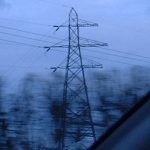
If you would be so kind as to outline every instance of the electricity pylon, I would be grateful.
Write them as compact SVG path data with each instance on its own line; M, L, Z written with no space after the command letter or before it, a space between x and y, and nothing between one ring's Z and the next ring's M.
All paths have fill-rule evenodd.
M93 121L92 120L91 110L89 100L86 82L85 79L84 68L88 68L91 66L87 65L83 65L81 51L81 47L94 47L107 46L107 43L104 43L79 37L79 27L85 27L98 26L98 24L89 22L83 20L79 20L78 18L78 14L76 12L74 8L71 8L69 15L69 24L65 25L55 26L57 31L60 27L68 27L69 33L69 43L68 45L64 45L56 44L52 46L48 46L44 47L49 49L46 51L49 51L51 47L52 48L57 48L59 47L64 48L68 48L67 63L64 69L66 69L63 96L61 126L61 141L59 147L60 150L63 150L71 148L71 145L76 146L78 145L80 148L78 149L87 149L96 139ZM95 67L93 63L92 68L103 67L100 65L95 65ZM60 67L53 67L53 69L62 68Z

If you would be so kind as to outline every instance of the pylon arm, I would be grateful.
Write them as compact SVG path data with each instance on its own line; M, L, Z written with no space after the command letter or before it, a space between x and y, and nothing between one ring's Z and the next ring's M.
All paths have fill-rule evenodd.
M80 40L80 45L83 47L88 47L86 46L93 47L106 46L108 46L108 44L103 42L93 40L84 38L81 37Z
M98 43L100 44L96 43L98 44L83 44L81 45L80 43L80 47L94 47L107 46L107 43ZM68 48L68 45L60 45L56 46L44 47L45 49L46 47L48 52L51 48ZM74 47L78 47L76 46L72 46L74 45L70 46L73 48Z
M101 65L82 65L82 67L86 69L87 68L103 68L103 66ZM66 69L66 67L64 66L60 67L51 67L51 68L53 71L54 72L58 69ZM75 69L79 68L79 66L75 67L74 65L74 67L70 67L70 69Z
M77 25L71 25L71 27L78 27L76 26L81 27L93 27L93 26L97 27L98 25L99 24L95 23L83 20L79 19L78 21L79 21ZM64 24L62 25L58 25L60 26L56 25L52 26L56 28L56 32L60 27L69 27L69 25L68 24Z
M107 43L98 43L96 44L83 44L79 46L81 47L94 47L107 46Z
M82 47L97 47L104 46L108 46L108 44L106 43L97 41L84 38L82 38L81 37L79 46ZM68 48L68 45L59 45L59 42L57 46L57 44L50 46L46 46L43 48L47 48L47 52L48 51L52 48ZM71 45L71 47L76 47L79 45L75 46L77 45Z
M96 23L91 22L79 19L78 22L79 20L79 27L89 27L98 26L98 24Z

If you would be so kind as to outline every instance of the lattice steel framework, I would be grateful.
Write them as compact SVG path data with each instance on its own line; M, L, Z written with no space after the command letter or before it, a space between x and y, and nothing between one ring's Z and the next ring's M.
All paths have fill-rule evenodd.
M92 118L90 108L88 95L87 88L85 80L84 70L82 62L82 58L81 54L79 36L79 31L78 16L75 10L72 8L69 15L69 44L67 60L66 71L64 88L63 101L64 106L63 109L63 114L65 114L65 116L62 120L62 139L61 148L59 149L64 149L72 141L77 143L77 142L81 141L86 137L90 138L90 140L95 141L95 134L94 127L92 122ZM81 143L84 144L84 142Z
M79 37L79 27L83 27L98 26L98 24L89 22L83 20L79 20L78 18L78 14L76 12L74 8L73 7L70 11L69 16L69 24L67 25L55 26L58 30L60 27L68 27L69 33L69 44L67 45L63 45L55 44L54 46L48 47L44 47L49 49L53 47L58 48L56 47L68 48L67 63L65 68L66 70L64 86L63 97L62 110L61 133L61 142L59 146L59 150L63 150L71 148L71 144L72 146L76 146L78 145L81 149L85 149L96 140L94 126L92 119L91 111L88 94L84 71L85 66L83 65L81 51L81 47L90 47L107 46L107 43L98 42L93 40L91 40L84 38Z

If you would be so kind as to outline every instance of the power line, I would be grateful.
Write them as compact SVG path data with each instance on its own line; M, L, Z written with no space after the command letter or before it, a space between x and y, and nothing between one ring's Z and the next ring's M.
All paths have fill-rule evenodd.
M71 6L68 6L63 4L52 2L51 2L47 0L42 0L42 1L51 3L57 5L69 8L71 8Z
M42 69L46 69L48 68L39 67L35 67L23 66L16 66L10 65L12 66L6 65L0 65L0 67L5 67L10 68L14 67L17 68L31 68Z
M9 42L22 45L31 46L32 47L43 48L43 47L30 44L23 43L19 42L12 41L10 40L0 39L2 41Z
M140 61L143 62L150 63L149 61L142 60L134 58L130 58L125 56L115 55L117 54L111 54L103 52L92 50L84 49L82 50L90 51L98 53L100 53L113 56L124 58L132 60ZM45 40L36 39L28 37L17 35L4 32L0 32L0 33L10 35L19 37L33 40L41 41L51 43L55 44L53 43L55 42L43 41ZM34 47L43 48L43 47L33 45L29 44L22 43L18 42L12 41L1 39L0 40L10 42L12 43L25 45ZM131 53L121 52L123 51L114 50L105 48L101 48L104 49L114 51L115 51L126 54L130 54L131 56ZM145 58L144 56L136 55L137 54L132 54L132 55L140 57ZM147 56L146 58L148 58Z
M26 71L30 68L32 67L32 65L36 63L39 59L43 57L44 54L41 55L41 56L37 58L37 59L24 69L24 71L17 76L13 81L13 82L10 83L9 86L13 83L14 83L16 79L17 79Z
M130 58L126 56L122 56L114 54L111 54L103 52L91 50L84 49L82 50L90 51L98 53L102 53L102 54L114 56L123 58L133 60L139 61L143 62L150 63L150 61L147 61L139 59L134 58Z
M31 50L27 50L29 51L25 51L27 52L25 53L20 57L19 56L19 60L18 60L14 63L11 65L12 66L8 68L3 74L3 76L7 74L8 70L10 75L10 71L11 69L11 73L15 70L15 66L18 64L20 65L27 59L35 52L35 50L31 52ZM27 54L29 55L26 55ZM21 60L21 61L20 62L20 60ZM20 63L18 63L18 62L19 62Z
M113 49L107 48L102 48L101 46L101 49L110 50L108 51L113 51L121 53L135 56L139 57L146 58L150 59L150 57L143 56L131 53L127 52L125 52Z
M14 34L7 33L5 32L1 32L0 30L0 33L13 36L24 38L33 40L45 42L55 44L51 46L54 46L56 43L52 42L39 39L32 38L18 35ZM61 41L56 44L63 42L64 41L66 41L66 39L61 39Z
M20 44L28 46L37 47L37 46L23 43L11 41L6 40L2 39L3 41L15 43L13 44ZM17 62L12 66L7 70L7 71L13 68L16 68L15 67L15 65ZM60 43L66 40L67 39L64 39L59 42L57 43ZM22 58L19 59L22 60L23 57L24 59L24 54ZM22 37L24 38L26 37L20 36L18 37ZM49 37L48 35L47 38ZM16 36L18 36L17 34ZM38 47L40 47L39 45ZM43 48L42 46L41 48ZM33 39L33 38L32 37L32 39ZM45 42L45 41L44 40L44 42ZM52 43L52 42L51 41L51 43ZM7 43L7 44L8 44L9 43ZM28 51L29 51L29 50L28 49ZM44 54L45 54L45 53L44 52ZM28 58L28 57L27 56L27 58ZM21 62L22 62L23 61L21 61ZM20 66L20 63L19 64ZM14 70L15 69L13 69L13 70Z
M99 60L103 60L112 62L121 64L133 66L134 64L122 62L120 61L112 60L100 57L93 56L83 55L84 60L85 59L90 59L87 57L91 57ZM20 68L18 67L22 68L35 68L39 69L37 68L42 69L42 67L31 67L32 65L31 63L30 67L28 65L27 67L23 66L8 66L0 65L3 67L15 67ZM68 54L66 53L68 52L60 50L56 49L58 50L54 49L51 49L51 50L60 52ZM148 67L142 66L141 67L146 68L150 69ZM62 63L59 65L60 66ZM47 69L46 67L45 69Z
M93 56L83 55L84 58L88 57L90 57L100 60L104 60L117 63L122 64L133 66L134 64L127 63L119 61L112 60L104 58ZM150 69L149 67L141 66L140 64L141 67ZM87 57L85 57L85 56L86 56ZM137 66L137 65L136 64L136 66Z
M4 39L0 39L1 41L10 42L16 44L28 46L40 48L45 48L47 47L38 46L30 44L28 44L20 42L13 41ZM61 40L61 41L56 44L58 44L63 43L61 42L66 41L66 39L65 39ZM27 39L31 39L33 38L29 38ZM36 40L35 38L34 40ZM50 43L52 43L51 41ZM54 45L56 45L55 43ZM24 38L25 38L25 37L24 36ZM27 37L26 36L26 38L27 38ZM47 40L47 42L48 42L48 41Z
M0 30L0 33L13 36L24 38L33 40L45 42L52 43L54 44L54 42L47 41L39 39L32 38L18 35L14 34L7 33L5 32L1 32Z
M98 59L100 59L112 62L117 63L128 65L133 66L134 64L127 63L119 61L107 59L101 57L91 56L86 55L82 55L84 59L89 59L90 61L90 59L86 57L92 57ZM68 52L60 50L56 49L58 50L54 49L51 49L51 50L60 52L68 54L66 53ZM148 67L141 66L141 67L148 68ZM142 61L142 60L141 59L141 61Z
M31 24L45 26L51 26L49 25L38 23L25 21L13 19L5 18L0 17L1 20L5 20L10 21L24 23Z
M1 26L0 27L3 28L4 28L17 31L31 34L40 36L45 37L54 38L52 39L57 39L61 40L62 39L50 36L45 35L32 32L22 30L9 27Z
M55 49L51 49L51 50L60 52L68 54L66 53L68 52L61 50ZM46 50L46 52L47 52L47 51Z
M39 36L50 38L48 37L61 40L61 41L57 43L60 43L64 41L64 39L57 38L50 36L48 36L44 35L31 32L21 30L13 28L2 26L0 26L2 28L10 29L13 30L22 32L27 33L33 34L36 35L41 35ZM32 45L18 42L12 41L1 39L2 41L9 42L16 44L20 44L28 46L36 47L40 48L44 48L43 47ZM30 38L17 35L10 34L13 36L18 36L19 37L26 38L36 40L45 42L49 42L47 41L36 39ZM17 62L12 66L9 66L11 67L7 70L13 69L11 68L16 68L15 64L17 64ZM20 60L22 60L21 57ZM24 59L24 54L23 57ZM9 34L8 32L7 34ZM51 41L50 43L52 43ZM20 66L20 63L19 64ZM13 70L14 72L14 69Z
M117 63L128 65L133 66L134 64L122 62L120 61L112 60L99 57L94 56L82 55L84 59L92 60L87 57L92 57L100 60L100 59L112 62ZM54 49L50 49L53 51L56 51L64 53L68 54L66 53L68 52L60 50L56 49L58 50ZM142 66L141 67L147 68L149 67Z
M7 69L7 71L6 71L5 73L3 73L4 76L6 74L6 72L8 72L9 70L12 70L11 73L15 70L16 67L18 68L18 67L21 67L20 65L22 64L22 61L19 63L19 66L17 67L15 64L17 64L17 62L15 63L14 65L11 66L9 66L9 69ZM61 50L55 50L55 51L59 51L59 52L67 53L67 52ZM24 58L24 56L22 58L19 59L22 60ZM28 59L30 55L31 55L33 52L30 55L27 56ZM29 52L30 50L26 51ZM32 68L35 68L35 67L32 67ZM5 67L4 65L3 67ZM50 49L53 50L53 49ZM8 66L5 66L8 67ZM28 67L31 68L31 67ZM47 51L46 51L47 52ZM45 53L44 53L45 54ZM2 66L2 65L1 65ZM46 69L47 69L47 68ZM12 69L13 69L13 70ZM9 74L10 74L10 73Z

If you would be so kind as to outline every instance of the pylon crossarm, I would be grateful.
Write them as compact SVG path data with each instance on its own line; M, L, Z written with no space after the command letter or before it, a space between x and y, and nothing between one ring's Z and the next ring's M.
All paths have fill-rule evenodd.
M79 19L78 18L78 23L79 27L91 27L96 26L97 28L98 24L96 23L94 23L92 22Z
M87 21L80 19L78 19L78 26L81 27L93 27L93 26L97 27L99 25L96 23L92 23L94 22ZM56 32L59 28L64 27L69 27L69 25L67 24L64 24L60 25L59 26L57 25L52 26L56 28ZM72 25L72 27L77 27L77 25Z
M103 65L97 62L90 59L86 57L83 57L87 62L84 66L83 68L103 68Z
M100 64L96 65L90 64L92 65L83 65L83 68L102 68L104 67Z
M80 38L80 47L97 47L104 46L108 46L108 44L106 43L97 41L84 38ZM60 45L59 43L51 46L44 46L46 47L43 47L47 49L48 52L51 48L68 48L68 47L67 43L66 45ZM70 49L71 48L74 48L78 46L75 45L71 45Z
M92 69L97 68L102 68L104 67L100 64L94 65L95 64L91 64L89 65L83 65L81 66L85 69L89 69L94 68ZM66 69L66 66L63 66L59 67L51 67L50 69L54 70L52 71L54 72L58 70L56 69ZM75 66L73 67L70 67L70 69L76 69L80 67Z
M55 45L53 46L45 46L43 47L47 49L48 52L51 48L68 48L68 45Z
M94 40L83 38L81 36L80 41L80 47L97 47L104 46L108 46L108 44L106 43Z
M87 65L83 65L81 66L85 69L87 69L94 68L92 69L97 68L103 68L102 64L91 64ZM54 70L52 71L54 72L58 70L56 69L66 69L66 66L61 66L57 67L51 67L50 69ZM76 69L80 67L75 66L73 67L70 67L70 69Z
M67 41L67 39L63 39L53 45L49 46L45 46L42 48L46 48L48 52L51 48L55 48L63 46L61 47L65 48L67 47L68 49L68 47L67 43L65 46L60 44Z

